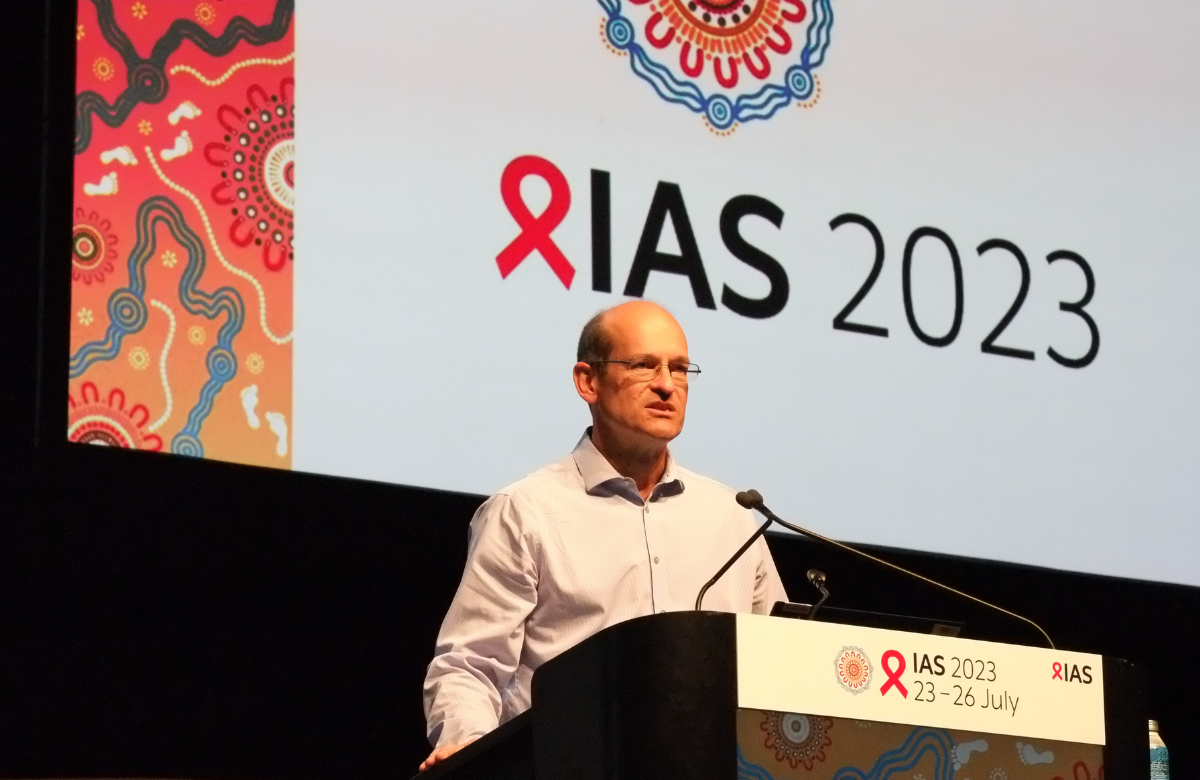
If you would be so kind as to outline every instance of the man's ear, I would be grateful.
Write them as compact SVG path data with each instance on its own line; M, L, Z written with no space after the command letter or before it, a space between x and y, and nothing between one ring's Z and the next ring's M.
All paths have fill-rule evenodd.
M573 371L573 378L579 396L590 405L595 403L598 397L598 384L600 380L594 367L585 362L576 362Z

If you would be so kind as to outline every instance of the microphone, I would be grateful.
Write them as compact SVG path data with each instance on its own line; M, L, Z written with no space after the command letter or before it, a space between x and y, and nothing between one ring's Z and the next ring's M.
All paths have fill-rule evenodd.
M818 602L814 604L806 619L813 620L821 606L829 599L830 593L825 586L826 580L826 576L824 572L814 568L808 570L807 577L810 582L819 592L822 595Z
M750 540L703 590L705 590L717 579L773 521L795 532L896 571L994 610L1021 621L1035 628L1045 639L1051 649L1056 649L1050 637L1042 627L1030 619L897 565L783 520L766 507L760 493L754 489L736 493L735 498L739 505L759 512L768 520Z
M703 599L708 591L749 548L758 538L762 536L770 525L778 519L766 514L767 519L747 540L700 590L695 603L695 611L701 611ZM734 497L743 507L747 507L742 498L746 493L739 493Z

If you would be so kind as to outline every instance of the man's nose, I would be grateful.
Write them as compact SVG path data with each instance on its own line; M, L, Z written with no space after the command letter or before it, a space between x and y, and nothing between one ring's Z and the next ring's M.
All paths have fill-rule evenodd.
M658 372L650 385L651 389L664 396L664 400L672 394L676 389L676 384L673 377L670 372L666 364L659 366Z

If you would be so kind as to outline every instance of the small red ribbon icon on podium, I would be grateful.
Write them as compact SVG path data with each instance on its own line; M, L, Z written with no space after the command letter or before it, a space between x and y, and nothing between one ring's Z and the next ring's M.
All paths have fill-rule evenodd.
M506 167L501 178L501 194L504 203L522 231L495 259L504 279L535 250L540 253L565 287L570 288L576 270L551 238L551 234L564 219L571 205L570 187L563 173L548 160L535 156L522 156L511 161ZM520 187L523 180L530 175L540 177L549 185L551 194L550 201L543 212L535 217L522 198Z
M1061 664L1055 661L1052 665L1052 679L1064 680L1062 674L1063 668Z
M893 686L899 691L903 698L907 698L907 690L900 679L906 668L906 662L902 652L890 650L884 653L881 660L881 665L886 675L887 679L880 689L881 695L885 695ZM896 668L894 669L889 665L889 661L896 661Z

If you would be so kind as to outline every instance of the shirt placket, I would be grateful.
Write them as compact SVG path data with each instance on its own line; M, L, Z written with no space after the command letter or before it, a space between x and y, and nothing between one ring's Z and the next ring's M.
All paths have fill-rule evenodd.
M650 575L652 610L659 613L666 612L671 599L666 567L668 563L668 556L662 526L662 504L654 501L652 495L651 500L643 501L642 514Z

